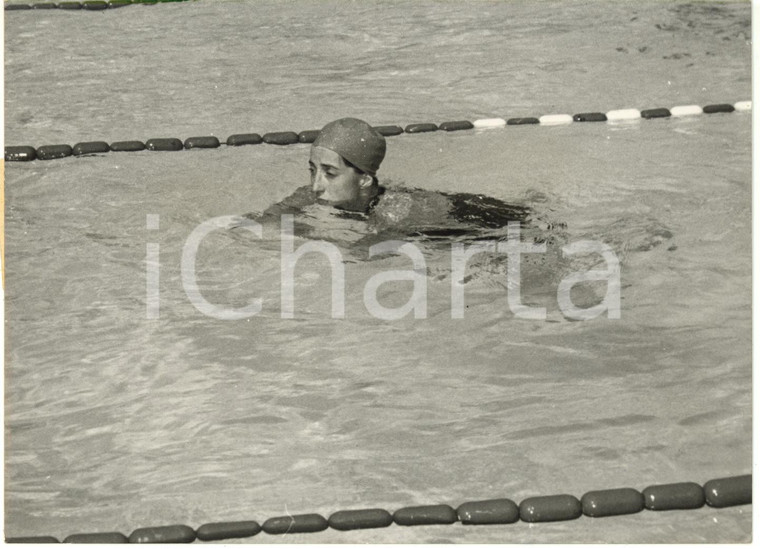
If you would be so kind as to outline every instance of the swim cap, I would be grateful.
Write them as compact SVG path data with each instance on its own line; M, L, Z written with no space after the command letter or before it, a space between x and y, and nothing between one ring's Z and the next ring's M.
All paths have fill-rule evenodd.
M374 176L379 168L386 151L386 145L385 138L364 121L354 118L343 118L329 123L323 127L313 144L333 151L364 172Z

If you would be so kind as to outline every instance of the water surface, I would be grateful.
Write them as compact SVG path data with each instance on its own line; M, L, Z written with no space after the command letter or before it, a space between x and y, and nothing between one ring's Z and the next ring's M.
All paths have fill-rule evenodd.
M278 226L266 226L262 240L239 230L213 232L198 249L198 282L208 301L238 307L261 297L261 314L229 322L204 316L190 302L181 284L181 250L195 226L211 218L263 211L307 182L308 146L258 146L175 153L140 152L6 166L6 535L65 535L83 531L123 531L147 525L238 520L349 508L401 506L563 493L681 481L699 481L751 471L750 255L751 122L746 112L621 124L578 124L390 137L380 182L443 192L469 192L530 206L540 217L564 223L562 242L597 239L613 247L621 261L621 320L570 321L557 307L556 288L572 267L593 268L595 257L564 264L556 244L524 263L526 302L547 308L546 321L519 320L509 311L503 261L479 256L469 268L464 319L451 319L450 255L445 245L426 250L427 318L384 321L367 313L362 289L377 272L412 268L404 256L346 262L345 319L330 318L329 267L320 256L305 256L297 269L294 319L281 318ZM520 116L738 101L750 97L749 3L745 3L395 2L205 2L122 8L101 13L15 12L6 14L6 143L35 145L159 137L314 129L339 116L357 116L377 124ZM658 513L564 523L489 527L448 526L253 538L253 542L737 542L751 539L750 507ZM160 318L146 319L146 247L160 245ZM381 286L381 302L396 307L408 298L410 286ZM147 215L159 215L159 229L146 228Z

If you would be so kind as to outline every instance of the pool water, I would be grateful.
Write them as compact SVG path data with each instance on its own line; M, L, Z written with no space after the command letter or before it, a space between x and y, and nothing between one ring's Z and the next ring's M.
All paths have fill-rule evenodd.
M236 308L260 297L262 312L246 319L222 320L202 314L191 302L182 284L182 251L194 229L212 218L262 212L308 182L308 145L234 147L173 153L140 151L6 166L6 425L5 536L130 531L140 526L237 520L365 507L387 508L508 497L518 502L525 497L682 481L700 482L751 471L751 121L748 112L627 123L521 127L390 137L380 183L448 193L469 192L530 208L546 225L546 253L523 255L523 301L546 310L545 320L518 319L509 309L505 258L498 254L474 256L466 272L464 318L451 319L452 253L446 242L416 242L425 259L426 318L379 319L365 307L364 288L377 273L413 268L403 254L368 259L359 224L332 224L322 211L310 221L345 257L345 318L331 317L330 264L320 255L305 255L296 268L293 318L282 318L280 222L264 224L261 239L243 228L214 230L198 246L196 275L206 300ZM198 2L83 13L40 11L6 13L6 145L31 145L241 133L315 129L340 116L357 116L377 125L729 102L750 98L750 3L432 2ZM739 542L751 540L750 507L654 513L547 524L470 527L461 525L256 537L244 542L280 542ZM557 305L557 288L571 272L599 268L599 256L563 258L560 246L590 238L611 246L621 263L621 318L573 321ZM159 318L146 316L146 253L159 246ZM377 299L387 307L400 307L410 298L411 282L380 285ZM587 284L573 294L576 303L591 307L604 293L604 286Z

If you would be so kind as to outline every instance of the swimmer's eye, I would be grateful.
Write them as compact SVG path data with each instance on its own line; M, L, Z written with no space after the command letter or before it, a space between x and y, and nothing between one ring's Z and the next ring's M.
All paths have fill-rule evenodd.
M339 171L332 169L328 169L324 171L324 172L326 176L334 177L338 175ZM316 169L313 165L309 165L309 169L308 167L309 172L313 175L316 173Z

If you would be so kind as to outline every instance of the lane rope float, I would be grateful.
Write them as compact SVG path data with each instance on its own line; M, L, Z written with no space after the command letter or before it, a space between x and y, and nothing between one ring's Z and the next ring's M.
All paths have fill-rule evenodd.
M254 520L208 523L196 529L180 524L137 528L128 536L118 532L78 533L64 538L64 543L187 543L197 540L212 541L253 537L262 531L271 535L320 532L331 528L338 531L387 527L394 523L399 526L445 525L459 523L466 525L479 525L512 524L518 522L537 523L576 520L582 516L596 518L634 514L646 510L652 511L685 510L701 508L706 504L715 509L752 504L752 474L710 480L703 485L691 482L651 485L640 491L630 487L586 492L580 499L568 494L528 497L518 504L506 498L467 502L455 508L447 504L420 505L401 508L392 513L378 508L336 511L327 518L315 513L271 517L261 524ZM6 537L6 543L59 543L58 539L52 536Z
M403 127L396 125L375 126L376 131L387 137L408 134L494 129L508 126L531 125L554 126L594 122L618 123L672 117L678 118L706 114L741 112L752 111L752 101L740 101L733 104L725 103L707 105L703 107L696 105L681 105L670 108L656 108L640 110L631 108L611 110L605 113L599 112L578 113L574 115L564 114L550 114L537 117L499 118L478 119L473 121L461 120L436 123L412 123ZM103 141L80 142L73 147L62 144L41 146L36 148L31 146L5 146L5 161L17 162L58 159L73 156L84 156L109 152L156 151L174 151L196 149L218 148L222 145L216 136L198 136L183 140L176 138L152 138L145 142L132 140L114 142L109 145ZM235 134L228 137L225 142L226 146L258 145L263 143L280 146L313 143L320 130L306 130L301 132L287 131L268 132L263 135L257 133Z

